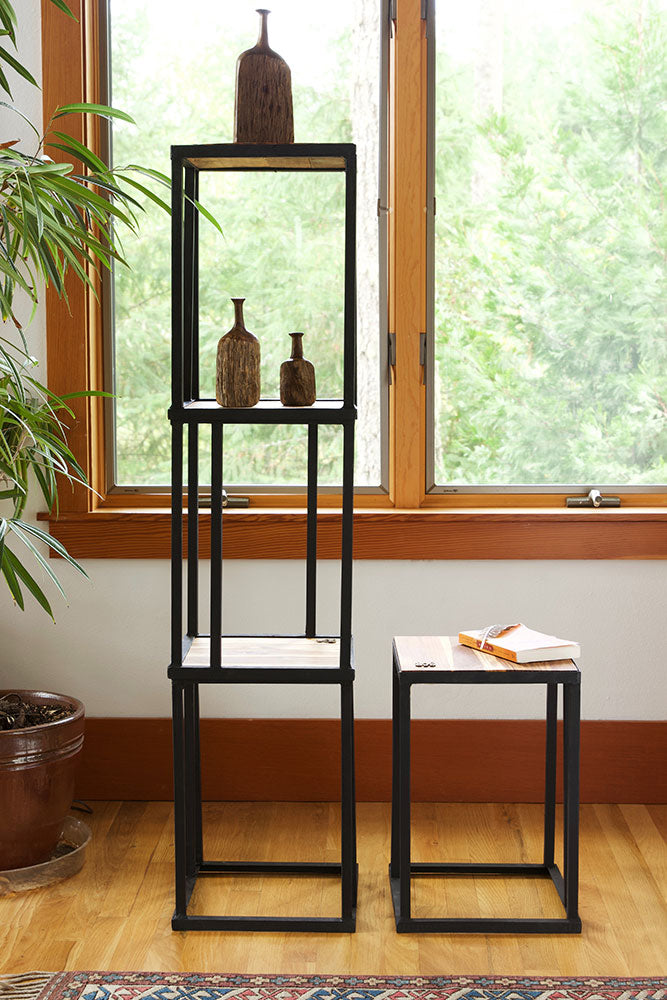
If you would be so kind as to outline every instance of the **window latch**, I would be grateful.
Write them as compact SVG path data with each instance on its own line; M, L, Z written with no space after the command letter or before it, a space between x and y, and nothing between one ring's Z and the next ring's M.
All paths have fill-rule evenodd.
M393 384L393 370L396 364L396 334L391 332L388 335L388 383L389 385Z
M426 374L427 352L427 335L423 331L420 335L419 360L419 364L421 368L422 384L426 385Z
M222 491L222 508L248 508L250 503L249 497L240 495L234 496L229 496L224 488ZM211 496L207 495L199 497L199 508L211 508Z
M598 489L592 488L586 496L566 497L566 506L570 508L589 507L597 508L602 507L621 507L621 502L619 497L609 496L603 496Z

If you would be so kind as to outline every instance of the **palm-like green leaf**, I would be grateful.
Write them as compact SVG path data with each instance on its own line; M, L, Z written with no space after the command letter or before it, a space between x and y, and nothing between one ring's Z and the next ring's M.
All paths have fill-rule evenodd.
M23 611L25 606L21 586L21 582L48 614L53 618L52 608L44 592L34 578L13 551L5 543L2 553L2 570L9 585L13 597Z
M56 119L71 114L75 114L90 113L102 116L110 119L115 118L125 121L131 124L135 124L134 119L128 114L120 110L104 105L88 103L79 103L60 106L53 117Z
M14 324L17 343L0 334L0 500L11 506L11 516L0 516L0 571L16 604L23 610L26 590L52 618L52 609L44 591L6 540L10 538L38 565L62 595L62 587L39 546L45 545L85 575L84 571L59 542L42 529L22 519L33 477L49 510L57 509L59 479L87 485L85 475L68 445L66 421L74 415L66 400L90 393L53 394L31 374L36 365L13 309L14 293L20 288L36 306L42 284L49 285L66 301L66 274L71 273L94 291L94 272L124 262L120 234L124 228L136 232L143 205L136 193L169 212L169 204L148 186L149 182L168 192L171 181L162 173L137 165L111 169L82 142L53 126L69 115L88 114L135 124L126 112L98 104L77 103L58 107L43 136L19 111L38 139L32 156L9 145L0 148L0 316ZM11 96L5 71L7 66L35 85L34 77L5 46L0 45L0 89ZM0 0L0 34L16 48L16 15L12 0ZM66 0L50 0L60 11L74 18ZM68 162L55 162L43 152L50 149L66 156ZM221 231L220 226L205 208L197 203L201 213ZM5 100L0 105L16 110Z
M54 5L74 20L77 20L75 16L70 9L65 1L66 0L50 0Z

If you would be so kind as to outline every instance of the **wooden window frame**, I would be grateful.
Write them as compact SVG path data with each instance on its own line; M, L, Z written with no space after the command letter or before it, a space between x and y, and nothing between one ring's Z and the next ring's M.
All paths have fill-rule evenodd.
M420 336L426 321L426 172L427 84L426 39L421 0L396 0L390 55L388 151L389 179L389 327L396 337L395 365L389 390L389 494L359 494L355 508L355 557L375 559L496 559L667 558L667 496L654 494L629 494L619 509L565 510L560 494L426 494L425 489L426 400L419 362ZM62 489L59 516L46 516L51 530L76 558L169 558L170 499L168 494L106 492L104 408L99 397L77 400L69 440L95 491ZM66 17L48 0L42 0L43 98L45 123L57 105L84 101L99 102L100 0L68 0L76 21ZM57 394L83 388L100 389L104 386L101 287L96 295L71 280L68 306L47 290L47 360L49 385ZM251 509L226 512L225 553L232 558L302 558L305 554L305 515L302 495L261 493L253 496ZM322 495L318 552L323 558L336 558L339 519L336 495ZM100 136L94 119L65 118L75 137L99 148ZM201 533L202 556L206 555L210 522L204 515Z

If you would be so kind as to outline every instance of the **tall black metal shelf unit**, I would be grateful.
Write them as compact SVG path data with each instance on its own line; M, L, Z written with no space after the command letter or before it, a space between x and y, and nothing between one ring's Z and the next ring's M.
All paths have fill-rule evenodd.
M355 927L357 878L354 773L353 698L354 669L351 618L354 422L356 418L355 269L356 156L353 144L232 145L172 146L172 403L168 414L172 427L172 460L171 659L168 675L172 682L175 824L175 909L171 927L181 930L353 931ZM215 400L200 398L198 321L199 213L197 205L201 172L222 171L342 171L345 178L345 219L343 396L339 399L319 399L310 407L283 407L278 400L263 399L252 408L221 408ZM341 760L341 863L231 862L204 860L202 842L201 759L199 732L199 688L200 684L324 684L340 686ZM307 424L306 626L302 635L222 635L223 484L222 477L223 424ZM198 877L241 874L334 875L341 883L341 915L331 917L206 915L187 911ZM318 429L324 424L342 426L343 453L340 634L319 635L316 621L318 465ZM199 492L200 427L211 426L210 597L208 632L200 631L198 575L201 515ZM187 570L183 566L185 523Z

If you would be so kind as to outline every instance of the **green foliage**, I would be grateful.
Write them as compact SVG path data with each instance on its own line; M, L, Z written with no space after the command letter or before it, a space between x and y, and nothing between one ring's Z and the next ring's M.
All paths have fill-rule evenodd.
M18 152L11 141L0 145L0 312L6 328L0 339L0 500L7 502L12 513L0 517L0 571L16 604L23 610L25 590L52 616L52 607L42 587L25 565L25 558L34 560L62 595L62 586L39 546L45 544L83 573L82 567L71 558L59 542L24 518L28 495L35 482L49 510L57 504L57 478L85 484L85 475L67 444L65 419L74 416L67 403L76 393L58 398L30 374L36 365L14 312L14 297L20 289L36 307L43 285L50 285L62 299L66 299L66 276L72 272L83 284L92 287L90 271L122 261L119 238L111 223L135 232L140 205L133 193L146 191L135 176L147 173L136 167L112 171L85 146L53 125L68 114L94 114L132 123L128 114L100 105L76 104L58 108L42 137L29 121L36 140L33 153ZM16 16L10 0L0 0L0 20L3 32L15 47ZM0 59L34 85L35 80L7 49L0 47ZM53 148L65 153L71 162L54 163L44 151ZM8 81L0 68L0 87L11 97ZM52 0L58 8L70 13L62 0ZM77 173L76 162L83 164L85 174ZM11 323L15 335L5 332Z
M84 474L66 442L66 429L60 416L73 417L65 398L54 396L29 373L36 361L3 340L0 346L0 500L9 501L13 510L10 517L0 517L0 568L13 598L21 609L25 607L22 585L53 618L52 609L45 592L26 567L18 552L13 550L8 543L10 537L20 544L24 552L32 556L58 590L64 596L59 580L36 543L45 543L79 570L84 572L58 541L23 517L33 476L49 509L57 505L57 476L63 476L71 482L85 482Z
M437 481L445 483L646 484L667 482L667 349L664 321L664 222L666 35L664 14L652 0L598 4L600 16L583 18L577 33L533 32L528 47L507 28L503 112L478 119L469 111L473 72L455 68L443 53L439 63L436 251ZM493 167L491 183L479 190L473 153Z
M228 173L223 175L202 174L200 197L222 222L222 237L207 222L201 222L199 300L201 395L214 398L216 342L233 324L232 296L245 296L245 325L261 339L262 396L278 397L280 365L291 353L290 331L304 331L304 353L315 365L318 396L340 396L342 389L344 190L342 175ZM170 479L170 435L165 416L170 394L170 238L168 219L146 202L141 234L124 242L130 269L118 268L115 273L116 434L118 482L128 484L167 484ZM120 126L114 129L114 157L119 163L134 156L167 171L170 144L232 140L235 62L249 38L221 31L198 43L197 48L160 61L159 78L145 69L151 32L144 4L115 12L112 27L114 102L135 109L140 134ZM303 428L255 426L225 428L224 476L227 484L304 484L306 449L294 446L303 439ZM325 91L293 83L296 135L312 141L351 141L345 47L341 42L340 72ZM342 443L335 429L320 436L320 482L340 483ZM210 482L210 461L204 457L200 474L203 482Z

